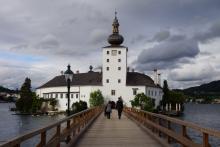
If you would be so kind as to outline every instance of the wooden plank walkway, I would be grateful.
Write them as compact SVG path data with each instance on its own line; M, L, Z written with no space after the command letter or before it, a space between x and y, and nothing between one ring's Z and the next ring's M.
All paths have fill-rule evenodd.
M104 118L104 114L101 114L88 130L85 133L82 137L77 143L76 146L79 147L147 147L161 147L161 145L149 135L139 127L136 123L129 119L124 115L123 114L121 119L120 121L117 117L117 112L113 110L113 112L110 120L105 117Z

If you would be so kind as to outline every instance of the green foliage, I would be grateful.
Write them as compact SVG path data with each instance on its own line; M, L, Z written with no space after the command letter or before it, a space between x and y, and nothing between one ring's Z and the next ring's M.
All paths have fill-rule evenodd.
M164 95L163 93L162 103L161 103L163 106L164 108L166 104L169 103L173 104L180 103L181 103L181 104L185 102L185 97L183 93L177 91L173 91L169 90L168 84L166 80L164 80L163 91Z
M47 99L39 98L36 94L36 93L31 91L31 80L28 78L26 78L24 83L23 84L21 88L20 93L21 98L17 100L16 105L17 110L18 110L22 113L34 113L38 112L41 108L43 102L49 102L54 108L57 103L57 100L53 98L49 99Z
M20 94L21 98L17 100L19 101L16 102L16 108L21 112L27 113L31 112L32 105L33 99L33 94L31 90L31 80L28 78L26 78L25 81L21 87Z
M170 91L168 85L167 80L164 80L163 89L163 94L162 101L162 105L165 106L165 104L169 102L169 93Z
M139 93L141 94L137 94L134 99L130 101L133 108L134 107L139 107L143 110L152 112L154 107L153 100L145 95L144 93Z
M87 109L88 107L86 102L84 101L79 100L81 101L77 102L76 102L72 104L72 112L70 113L74 113L73 114Z
M185 102L185 96L182 94L184 93L172 91L169 91L169 103L174 104L179 103L177 104L181 104Z
M54 109L57 104L57 99L53 98L51 98L50 101L50 105L53 106Z
M213 99L210 97L205 97L202 102L204 104L209 104L213 102Z
M43 98L39 98L38 95L37 97L35 93L33 93L33 98L31 111L33 112L31 113L35 113L41 109L42 104L44 100Z
M100 90L98 90L90 93L90 97L89 102L91 107L100 106L104 104L104 98Z

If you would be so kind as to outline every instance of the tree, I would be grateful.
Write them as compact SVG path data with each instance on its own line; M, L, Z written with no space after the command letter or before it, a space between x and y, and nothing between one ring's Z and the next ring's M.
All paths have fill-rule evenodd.
M74 113L73 114L87 109L88 107L86 102L84 101L79 100L81 101L77 102L76 102L72 104L72 112L70 113Z
M168 80L164 80L163 89L163 93L162 104L164 108L166 104L167 103L169 102L169 92L170 92L167 81Z
M54 108L52 108L54 111L56 104L57 106L57 101L58 103L57 99L53 98L52 97L49 101L51 106Z
M32 100L33 94L31 90L31 80L28 78L26 78L25 81L21 87L20 92L20 98L16 103L16 108L20 111L26 113L27 113L31 112L32 104L33 98Z
M100 106L104 104L104 98L100 90L98 90L90 93L90 97L89 102L91 107Z
M32 113L36 113L37 111L41 109L42 104L44 100L43 98L39 98L36 94L36 93L33 92L32 102L32 106L31 111Z
M174 104L183 104L185 101L185 96L182 94L184 93L172 91L169 91L169 103Z
M130 101L133 108L134 107L140 107L141 110L149 111L152 112L154 108L153 100L149 97L148 97L143 93L139 93L141 94L137 94L134 99Z

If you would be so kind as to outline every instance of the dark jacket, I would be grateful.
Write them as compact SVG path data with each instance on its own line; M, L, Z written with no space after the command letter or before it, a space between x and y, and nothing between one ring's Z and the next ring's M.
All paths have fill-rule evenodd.
M116 108L118 111L122 111L123 109L123 104L122 100L118 100L116 104Z

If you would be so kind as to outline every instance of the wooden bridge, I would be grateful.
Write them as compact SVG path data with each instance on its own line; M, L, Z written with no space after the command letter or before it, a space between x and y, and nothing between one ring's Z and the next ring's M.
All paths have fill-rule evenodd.
M36 137L40 140L38 144L35 144L31 146L44 147L71 147L75 146L80 147L123 147L146 147L157 147L179 145L186 147L210 147L209 141L210 135L220 139L220 131L217 131L205 128L199 127L198 125L162 115L143 111L131 108L125 108L123 114L124 114L120 120L117 118L116 111L113 111L111 119L104 118L103 112L103 107L94 108L86 110L63 119L53 124L47 126L40 129L35 130L23 135L13 139L5 143L0 145L0 147L18 147L22 146L24 142L35 137ZM193 141L187 134L188 130L192 130L196 131L201 134L202 142L198 143ZM173 124L175 126L173 129Z

